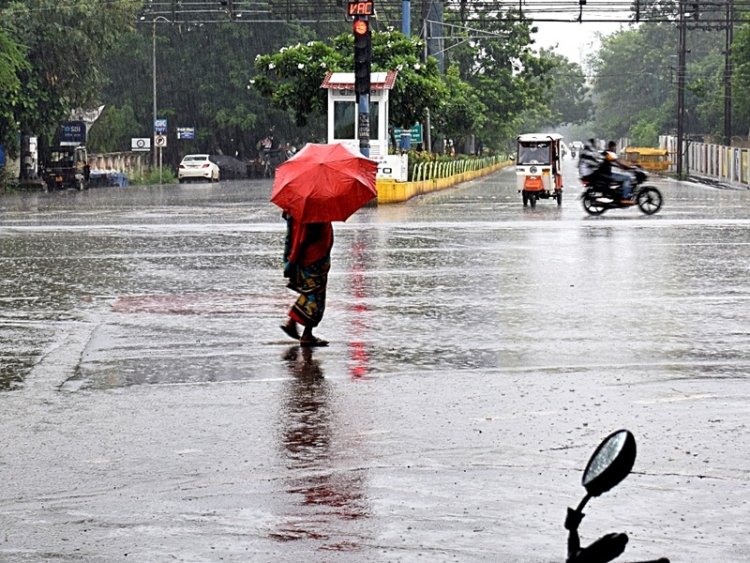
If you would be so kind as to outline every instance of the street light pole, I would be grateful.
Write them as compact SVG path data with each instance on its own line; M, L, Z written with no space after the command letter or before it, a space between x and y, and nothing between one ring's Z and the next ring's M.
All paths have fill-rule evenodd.
M157 159L157 149L155 139L155 131L157 116L157 90L156 67L156 17L152 23L152 65L153 93L152 91L153 99L153 111L152 132L153 152L152 169L155 167ZM160 171L160 185L161 183L161 169Z
M152 21L152 63L153 109L152 139L153 143L153 159L152 163L155 167L157 159L156 132L157 112L157 77L156 54L156 25L158 21L163 21L169 23L173 22L162 16L156 16ZM159 147L159 183L162 184L162 170L161 147Z

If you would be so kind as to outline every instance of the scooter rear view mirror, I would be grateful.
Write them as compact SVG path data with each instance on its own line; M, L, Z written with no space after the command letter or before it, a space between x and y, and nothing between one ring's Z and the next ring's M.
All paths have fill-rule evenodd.
M593 453L583 473L582 484L588 492L575 510L569 507L564 527L569 531L568 540L568 556L565 563L606 563L615 559L624 552L628 541L627 535L623 533L614 533L606 534L590 545L582 549L578 532L578 528L584 516L583 509L589 500L606 492L618 484L631 472L636 456L636 445L634 436L630 431L623 429L615 432L606 437ZM667 558L640 563L670 563Z
M634 436L630 431L623 429L610 434L598 447L590 459L583 474L582 483L589 495L595 497L609 490L621 482L631 472L636 456L636 444Z

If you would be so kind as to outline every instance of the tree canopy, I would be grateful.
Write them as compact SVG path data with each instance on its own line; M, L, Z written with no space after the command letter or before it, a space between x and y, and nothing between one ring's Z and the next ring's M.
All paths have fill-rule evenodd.
M327 71L353 72L353 38L351 32L334 37L330 45L321 41L315 41L282 48L276 53L258 56L255 61L256 76L253 81L255 88L263 95L271 99L275 107L293 112L298 124L305 124L310 113L326 111L326 92L319 87ZM398 76L391 94L390 116L392 124L398 127L408 127L423 119L427 108L438 109L448 95L434 59L421 60L423 45L419 39L405 37L401 32L388 31L373 34L372 59L372 72L398 70Z
M11 94L1 104L4 123L12 125L9 130L0 130L2 141L13 148L17 132L38 134L43 144L73 109L94 107L108 75L104 62L106 55L119 40L119 36L131 26L142 3L137 0L121 0L107 4L106 9L96 0L81 0L74 2L60 2L56 0L27 0L5 2L0 25L0 73L3 77L3 92Z

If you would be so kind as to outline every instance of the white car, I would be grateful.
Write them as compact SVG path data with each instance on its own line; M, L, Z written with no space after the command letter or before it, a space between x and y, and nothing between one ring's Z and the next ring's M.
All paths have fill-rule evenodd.
M178 181L182 183L188 180L195 180L218 181L220 178L220 170L218 165L210 159L209 154L194 154L184 156L179 166L178 173Z

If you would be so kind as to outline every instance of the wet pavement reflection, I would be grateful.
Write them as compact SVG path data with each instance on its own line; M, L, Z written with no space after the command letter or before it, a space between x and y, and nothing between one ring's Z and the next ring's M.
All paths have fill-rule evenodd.
M276 540L287 541L303 538L321 541L320 549L336 551L358 550L363 539L356 536L348 522L367 518L369 510L366 494L366 469L359 467L345 467L342 462L346 457L352 463L358 455L338 436L343 427L336 423L337 414L334 409L337 402L331 384L325 380L323 371L312 349L291 346L284 357L290 377L285 387L283 405L280 411L281 443L286 460L286 492L294 498L294 510L283 516L283 521L272 535Z

